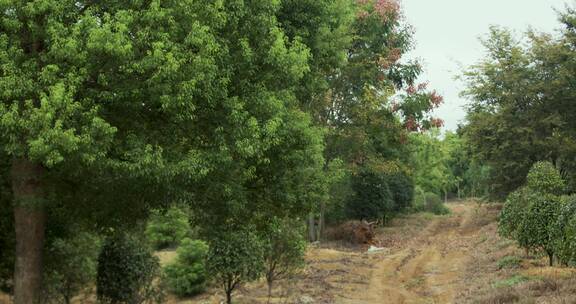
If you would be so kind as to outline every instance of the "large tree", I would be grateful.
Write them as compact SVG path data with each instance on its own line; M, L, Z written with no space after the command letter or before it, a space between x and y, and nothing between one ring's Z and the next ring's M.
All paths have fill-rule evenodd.
M567 176L571 176L575 163L573 155L576 148L574 129L575 114L574 103L570 101L576 92L573 82L574 64L575 54L573 50L573 12L568 12L562 19L566 28L558 36L527 31L523 41L514 37L509 31L499 28L492 28L488 37L483 41L488 53L485 58L465 71L464 78L467 83L467 88L463 94L471 99L468 112L468 125L464 127L464 133L476 156L491 167L494 195L501 198L524 183L526 174L534 162L541 160L551 160Z
M206 217L211 223L252 218L256 211L270 209L288 213L306 206L322 186L315 183L315 166L323 164L318 130L310 127L310 120L298 108L294 89L308 69L309 50L301 43L284 35L275 17L280 7L280 2L207 1L5 1L0 3L0 130L3 151L10 159L16 238L15 303L32 303L39 299L42 273L42 254L47 209L57 206L68 215L82 215L105 225L119 224L130 218L125 212L145 214L149 204L180 198L195 201L197 207L207 209Z

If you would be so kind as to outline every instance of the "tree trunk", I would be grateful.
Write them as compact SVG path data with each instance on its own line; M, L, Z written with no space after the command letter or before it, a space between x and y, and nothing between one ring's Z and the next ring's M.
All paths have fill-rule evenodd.
M457 192L458 198L460 201L461 197L461 193L460 184L458 181L457 186Z
M547 252L549 259L549 266L552 267L553 265L553 258L554 254L551 252Z
M308 221L308 229L309 241L312 242L316 241L315 222L315 218L313 213L312 212L309 214Z
M35 304L41 301L44 238L46 215L44 203L45 196L42 181L44 170L40 164L32 162L26 159L13 159L11 170L13 194L15 203L14 208L16 247L16 254L14 278L14 304Z
M229 304L232 304L232 295L231 297L232 291L230 291L232 290L226 292L226 298L227 302L225 303Z
M317 238L315 238L319 241L321 241L324 233L325 225L325 213L326 205L323 201L320 206L320 215L317 232Z

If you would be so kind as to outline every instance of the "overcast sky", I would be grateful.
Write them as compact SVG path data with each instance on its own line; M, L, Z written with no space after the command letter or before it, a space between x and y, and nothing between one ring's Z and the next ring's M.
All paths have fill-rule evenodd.
M422 60L425 71L420 80L429 80L431 88L438 90L445 98L445 103L437 111L436 115L445 120L445 129L455 130L457 126L465 117L465 112L463 108L467 101L459 97L459 93L462 89L462 84L452 78L460 72L459 65L468 66L478 61L483 56L483 50L478 38L486 34L490 25L500 25L521 33L530 26L538 31L551 32L560 27L554 8L563 10L565 3L574 4L573 0L402 0L402 7L407 20L415 28L415 50L410 53L409 57L416 57Z

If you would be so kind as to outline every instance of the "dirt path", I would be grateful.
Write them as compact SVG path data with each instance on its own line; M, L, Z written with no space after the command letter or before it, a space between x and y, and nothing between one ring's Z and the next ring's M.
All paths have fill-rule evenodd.
M374 266L369 283L366 289L356 294L351 295L344 300L337 302L349 304L355 303L360 304L385 303L389 304L402 303L451 303L456 296L457 286L462 282L461 278L467 263L471 258L472 243L470 238L474 233L467 224L473 215L474 206L470 204L451 204L452 213L450 216L434 218L428 225L422 234L408 242L396 251L382 257Z

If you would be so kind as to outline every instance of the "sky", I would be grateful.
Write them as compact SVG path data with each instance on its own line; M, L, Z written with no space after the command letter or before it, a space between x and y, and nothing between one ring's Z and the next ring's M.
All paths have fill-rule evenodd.
M415 49L409 53L408 57L420 59L423 64L424 72L419 81L429 81L429 88L437 90L444 98L444 103L434 114L445 120L445 130L455 130L465 117L464 107L468 101L458 96L463 88L463 84L453 78L461 72L463 66L468 66L477 62L483 57L484 51L478 38L486 35L490 25L497 25L506 27L520 34L530 27L537 31L552 32L561 27L555 9L562 10L566 4L574 5L574 0L401 0L403 11L408 23L412 25L415 31Z

